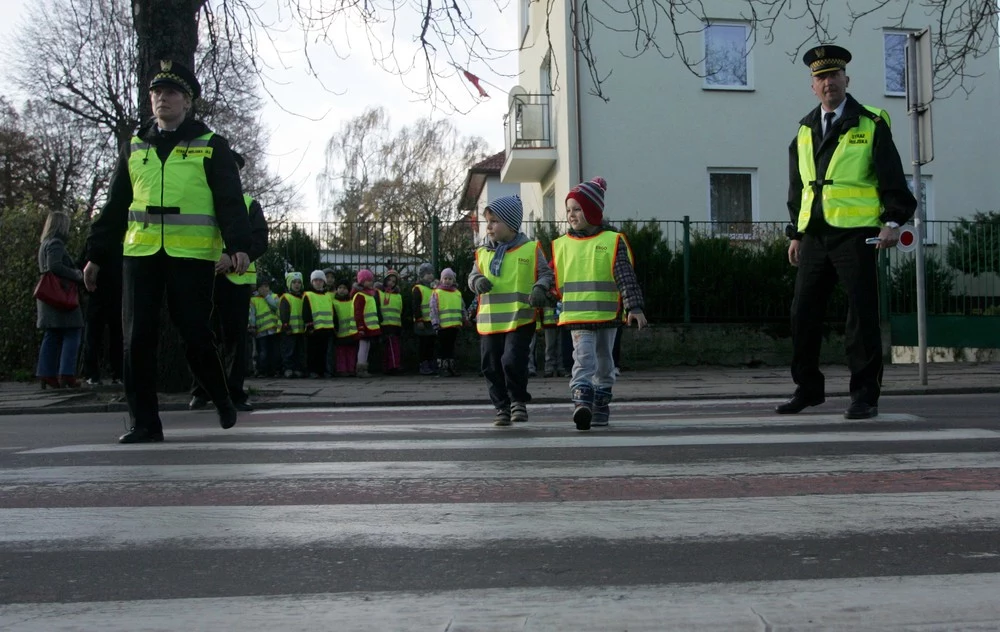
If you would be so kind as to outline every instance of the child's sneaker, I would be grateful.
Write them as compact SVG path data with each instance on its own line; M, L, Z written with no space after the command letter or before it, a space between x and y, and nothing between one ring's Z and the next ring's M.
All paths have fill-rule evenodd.
M593 415L590 407L584 404L576 404L573 415L573 420L576 426L577 430L584 431L590 429Z
M499 427L512 425L511 414L511 410L507 408L496 409L496 415L494 419L493 425Z
M516 423L528 421L528 414L526 404L522 402L514 402L511 407L510 416L511 421Z
M608 426L609 422L610 410L608 406L595 406L592 415L591 426L597 427L598 426Z

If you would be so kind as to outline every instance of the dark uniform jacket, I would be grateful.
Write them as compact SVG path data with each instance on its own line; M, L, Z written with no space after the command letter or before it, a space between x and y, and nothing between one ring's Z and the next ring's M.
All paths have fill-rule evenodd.
M876 122L872 152L878 192L883 209L880 218L882 223L893 221L901 225L905 223L913 216L917 203L907 184L900 157L893 141L888 123L880 118ZM841 134L858 125L864 107L848 93L842 116L834 122L834 130L824 138L822 130L822 108L818 105L803 118L799 124L812 128L817 180L823 180ZM789 185L787 206L792 225L795 229L795 238L802 239L797 229L803 183L799 172L797 139L793 138L789 151ZM849 230L829 226L823 218L821 196L814 197L814 207L807 233Z
M216 133L207 144L214 149L211 157L204 160L206 180L213 194L216 219L225 243L225 252L232 254L239 252L249 253L251 246L250 224L237 167L227 140ZM121 153L113 175L108 199L100 214L93 222L87 242L86 259L102 266L111 260L113 250L121 247L127 228L129 207L134 199L128 163L131 150L127 142ZM186 119L176 131L159 131L154 118L140 127L136 135L155 147L160 160L165 162L175 146L182 142L195 139L211 131L204 123L191 119Z

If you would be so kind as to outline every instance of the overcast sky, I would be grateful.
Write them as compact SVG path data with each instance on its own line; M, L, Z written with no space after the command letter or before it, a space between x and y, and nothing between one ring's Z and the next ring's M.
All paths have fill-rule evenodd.
M304 205L299 218L311 222L319 219L315 180L323 165L324 147L331 134L339 130L343 122L362 113L367 107L381 105L388 109L395 129L424 116L445 116L427 103L417 100L399 78L374 66L366 43L359 38L347 59L342 59L329 49L318 44L311 47L310 52L314 67L320 70L322 83L307 75L301 50L301 32L289 29L277 35L277 46L286 52L283 56L287 71L275 72L270 88L275 98L267 96L263 122L271 131L269 165L281 175L291 179L299 188ZM507 109L506 91L516 82L512 77L494 75L484 66L469 69L485 80L503 88L485 87L490 96L477 104L469 94L471 86L461 77L452 78L453 86L445 82L451 96L468 114L453 114L449 116L463 134L483 136L495 152L503 149L502 119ZM516 45L516 5L511 5L498 20L490 20L489 38L495 46L512 47ZM0 37L7 41L21 19L25 18L30 0L0 0ZM512 54L495 66L500 74L515 75L517 66L516 55ZM279 67L274 50L263 49L261 55L274 69ZM13 95L9 79L4 76L2 94ZM404 81L418 81L416 71Z

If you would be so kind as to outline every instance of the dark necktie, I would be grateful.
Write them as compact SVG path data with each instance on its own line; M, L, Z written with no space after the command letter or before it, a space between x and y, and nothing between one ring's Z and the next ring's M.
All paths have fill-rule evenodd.
M824 138L829 135L832 129L833 124L836 113L834 112L826 112L824 115L825 126L824 127Z

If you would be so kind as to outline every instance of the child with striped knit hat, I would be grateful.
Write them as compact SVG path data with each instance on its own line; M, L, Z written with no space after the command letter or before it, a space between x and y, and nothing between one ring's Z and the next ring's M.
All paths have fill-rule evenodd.
M643 311L643 298L633 266L633 255L625 237L603 221L607 183L602 177L575 186L567 195L565 202L568 232L552 241L552 267L555 272L556 289L563 300L558 325L570 328L573 342L573 364L570 388L574 409L572 418L578 430L588 430L593 426L607 426L610 414L609 405L615 380L612 352L616 333L622 321L623 310L627 314L626 325L636 324L640 329L647 324Z
M480 338L482 372L487 382L490 399L496 410L494 426L509 426L514 422L528 422L527 403L532 399L528 391L528 349L535 332L535 308L544 306L547 292L552 285L553 276L538 241L528 238L521 230L523 208L520 196L507 196L491 201L484 211L487 236L485 242L476 252L476 262L467 282L479 301L475 321Z

